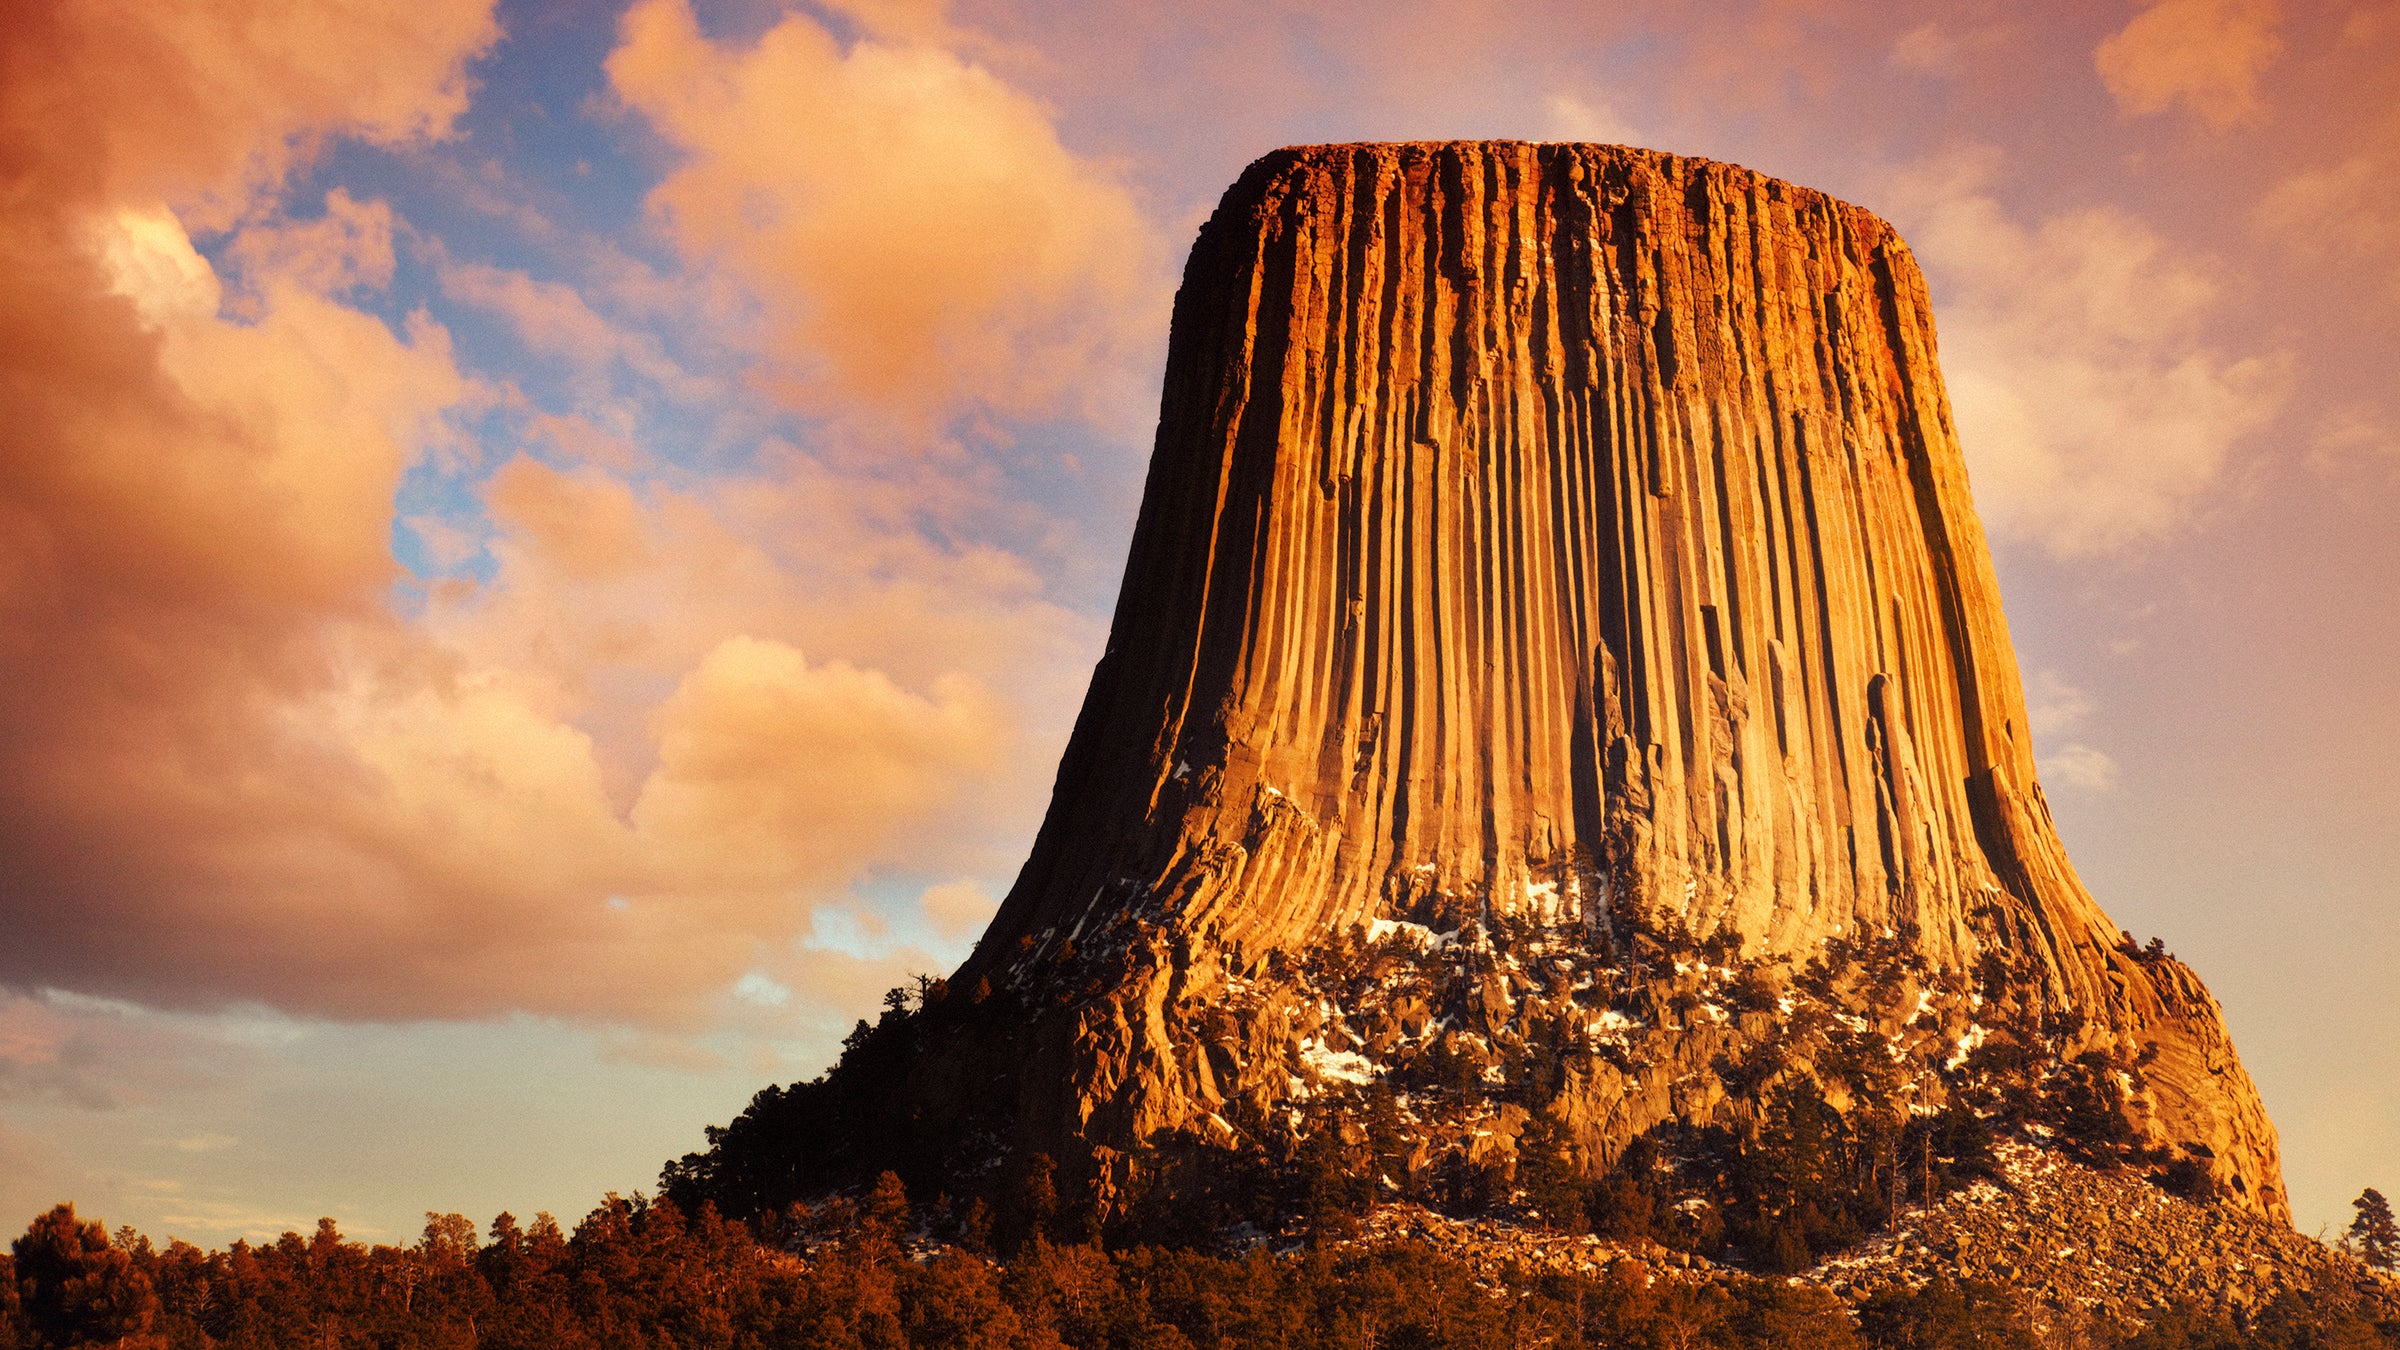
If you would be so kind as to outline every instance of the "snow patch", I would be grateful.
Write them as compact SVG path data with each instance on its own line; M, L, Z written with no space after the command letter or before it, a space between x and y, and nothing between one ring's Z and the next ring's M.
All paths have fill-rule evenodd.
M1300 1044L1299 1053L1300 1060L1319 1078L1359 1085L1371 1083L1378 1076L1375 1063L1354 1051L1331 1049L1320 1040L1312 1038Z
M1379 943L1396 934L1403 935L1415 946L1425 951L1442 951L1454 944L1459 935L1457 930L1437 933L1424 925L1403 921L1374 919L1367 926L1369 944Z
M1955 1053L1944 1062L1945 1071L1954 1071L1960 1068L1977 1048L1986 1042L1988 1032L1978 1023L1971 1023L1969 1029L1957 1039Z

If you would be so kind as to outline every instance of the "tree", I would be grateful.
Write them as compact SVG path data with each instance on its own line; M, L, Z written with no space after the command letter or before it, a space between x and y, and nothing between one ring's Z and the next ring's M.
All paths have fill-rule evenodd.
M1573 1153L1571 1135L1553 1119L1544 1114L1529 1121L1519 1137L1517 1180L1528 1208L1540 1217L1546 1230L1581 1232L1589 1230L1583 1192L1586 1185Z
M2389 1271L2400 1265L2400 1227L2396 1227L2393 1212L2385 1197L2374 1188L2366 1188L2353 1203L2355 1216L2347 1232L2348 1244L2367 1265L2380 1270Z
M13 1257L8 1253L0 1251L0 1350L19 1350L24 1341L20 1334L20 1304L14 1273Z
M462 1214L428 1212L418 1251L430 1261L445 1266L462 1265L471 1260L478 1250L476 1226Z
M26 1233L12 1244L14 1271L21 1300L20 1315L35 1347L67 1347L106 1342L129 1347L161 1344L150 1332L160 1309L149 1278L133 1266L131 1254L114 1246L103 1224L79 1220L72 1205L64 1202L33 1221Z
M1358 1231L1358 1219L1372 1207L1374 1196L1373 1179L1355 1149L1343 1141L1338 1124L1324 1122L1296 1145L1291 1158L1293 1190L1301 1215L1306 1221L1312 1240L1347 1237Z
M2103 1169L2113 1167L2141 1143L2129 1120L2124 1067L2104 1051L2090 1050L2060 1066L2048 1089L2053 1122L2067 1151L2088 1164Z
M1939 1277L1915 1290L1903 1285L1886 1288L1867 1298L1857 1308L1860 1329L1867 1344L1892 1350L2033 1350L2037 1343L2025 1323L2022 1308L2004 1286L1973 1280L1955 1282L1946 1277Z

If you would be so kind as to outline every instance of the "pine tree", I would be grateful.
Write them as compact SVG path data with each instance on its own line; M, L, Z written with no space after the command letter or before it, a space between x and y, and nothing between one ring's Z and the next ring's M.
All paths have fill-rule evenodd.
M2370 1186L2353 1203L2355 1216L2347 1235L2349 1245L2367 1265L2377 1269L2389 1271L2400 1265L2400 1226L2396 1226L2393 1211L2383 1195Z
M149 1278L135 1266L129 1253L112 1245L104 1225L79 1219L72 1205L64 1202L38 1218L11 1246L21 1318L34 1346L82 1346L113 1341L128 1345L157 1343L147 1335L161 1308Z
M1548 1115L1534 1117L1523 1130L1518 1143L1517 1185L1525 1192L1525 1205L1539 1216L1546 1230L1580 1233L1590 1230L1583 1195L1585 1183L1573 1155L1570 1135Z

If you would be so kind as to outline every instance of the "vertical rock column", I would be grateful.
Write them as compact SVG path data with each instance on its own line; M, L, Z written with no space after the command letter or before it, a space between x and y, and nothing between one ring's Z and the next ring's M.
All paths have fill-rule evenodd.
M2019 678L1937 368L1926 287L1903 241L1871 213L1731 166L1609 146L1449 143L1304 147L1253 164L1199 234L1176 306L1157 446L1113 627L1031 858L964 975L1023 986L1078 979L1096 952L1207 951L1239 972L1367 921L1513 913L1584 928L1599 947L1629 912L1738 935L1745 955L1803 957L1832 935L1911 933L1931 965L1964 971L1986 950L2015 961L2046 1004L2088 1017L2094 1043L2150 1047L2163 1136L2207 1146L2223 1179L2254 1207L2281 1212L2274 1134L2198 982L2130 959L2066 860L2035 782ZM1130 1038L1163 1038L1155 989L1125 1021Z

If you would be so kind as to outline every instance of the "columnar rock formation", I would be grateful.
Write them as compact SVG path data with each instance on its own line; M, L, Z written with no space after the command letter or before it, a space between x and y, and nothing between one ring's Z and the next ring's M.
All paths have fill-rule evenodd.
M2132 953L2074 876L2036 784L2020 682L1938 369L1927 289L1904 243L1869 212L1732 166L1608 146L1449 143L1304 147L1253 164L1200 233L1177 301L1157 444L1115 621L1030 862L954 986L1010 991L1044 1009L1011 1066L1022 1141L1093 1156L1103 1180L1146 1138L1230 1131L1221 1102L1302 1081L1275 1045L1207 1043L1206 1010L1347 932L1529 924L1588 965L1617 961L1642 929L1715 935L1744 962L1803 965L1831 938L1889 937L1975 1005L2006 990L2065 1028L2062 1054L2099 1047L2143 1064L2135 1124L2156 1143L2202 1161L2241 1204L2283 1213L2275 1137L2207 994L2181 965ZM1597 1157L1665 1114L1712 1110L1725 1094L1691 1090L1729 1041L1661 1049L1663 1069L1577 1077L1556 1109Z

